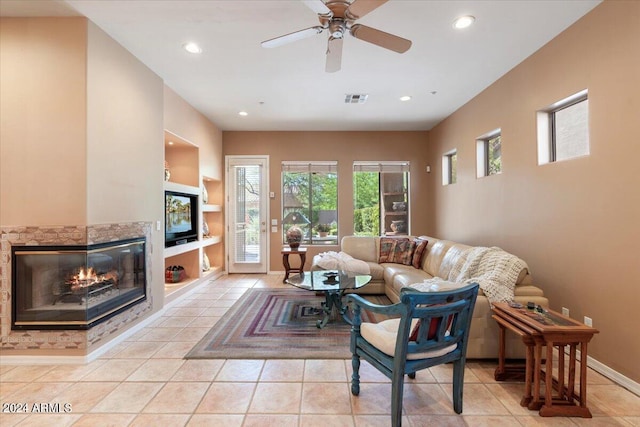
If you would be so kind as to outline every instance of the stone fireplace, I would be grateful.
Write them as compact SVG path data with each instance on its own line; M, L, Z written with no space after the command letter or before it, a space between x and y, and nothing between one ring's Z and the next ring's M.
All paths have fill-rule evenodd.
M44 349L49 354L87 355L94 348L120 334L130 325L148 315L152 309L151 284L151 222L137 222L84 226L60 226L46 227L36 226L0 227L0 353L5 354L41 354Z

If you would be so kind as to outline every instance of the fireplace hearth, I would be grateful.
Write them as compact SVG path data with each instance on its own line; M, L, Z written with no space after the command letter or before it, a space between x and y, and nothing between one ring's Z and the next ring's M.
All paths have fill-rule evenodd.
M12 246L11 252L12 278L12 330L66 329L75 330L88 329L133 306L146 300L146 288L145 237L84 246Z

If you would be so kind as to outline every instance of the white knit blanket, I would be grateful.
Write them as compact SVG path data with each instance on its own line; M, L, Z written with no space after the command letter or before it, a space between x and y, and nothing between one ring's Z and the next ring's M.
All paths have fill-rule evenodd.
M369 265L364 261L356 259L346 253L342 252L329 251L319 254L316 260L316 265L327 270L335 270L339 269L360 274L369 274L370 270Z
M474 247L462 253L460 257L450 271L448 281L467 284L477 282L491 304L502 301L512 301L514 297L514 291L517 279L521 271L528 268L527 264L521 259L497 247Z

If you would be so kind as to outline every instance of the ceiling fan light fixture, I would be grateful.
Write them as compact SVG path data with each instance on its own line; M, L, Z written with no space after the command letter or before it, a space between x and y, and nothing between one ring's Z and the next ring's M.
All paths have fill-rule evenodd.
M248 116L248 112L244 111L240 111L238 114L243 117Z
M411 96L405 95L406 96L402 96L398 99L400 99L400 101L407 102L405 101L409 101L413 98Z
M458 18L453 22L453 27L456 29L463 29L467 28L473 24L475 20L475 17L470 15L466 15Z
M188 53L197 54L203 53L202 52L202 48L197 44L193 42L189 42L184 44L183 47Z

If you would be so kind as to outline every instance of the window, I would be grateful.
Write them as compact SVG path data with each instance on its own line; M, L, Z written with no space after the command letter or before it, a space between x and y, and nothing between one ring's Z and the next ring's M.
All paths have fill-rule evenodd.
M294 225L301 228L303 232L303 244L311 245L332 244L338 244L338 226L337 191L338 187L337 162L333 161L321 162L300 162L286 161L282 163L283 207L282 214L283 242L286 242L285 235L287 230Z
M538 141L538 164L544 164L589 155L588 108L588 93L586 89L580 92L553 104L537 113Z
M409 191L410 163L404 161L394 162L356 161L353 165L354 207L354 235L401 235L409 233L409 211L410 204Z
M442 158L442 184L445 185L455 184L457 181L457 150L453 150L449 152L444 154Z
M502 173L501 144L501 129L496 129L476 139L477 163L477 177L483 177Z

